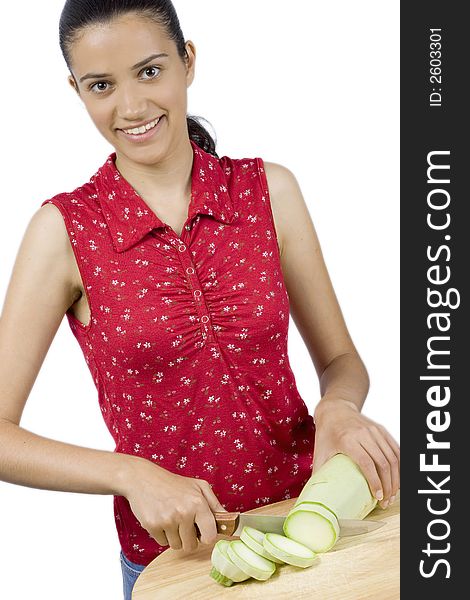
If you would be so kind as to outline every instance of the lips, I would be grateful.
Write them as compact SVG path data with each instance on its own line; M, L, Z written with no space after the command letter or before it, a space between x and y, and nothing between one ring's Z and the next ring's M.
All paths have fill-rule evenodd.
M134 129L139 128L143 126L145 126L151 123L157 119L162 119L160 118L164 115L160 115L159 117L155 117L151 119L146 121L139 124L132 125L125 128L118 128L118 130L122 131Z
M146 143L158 135L162 127L162 123L163 123L165 119L165 115L162 115L159 119L156 125L144 131L144 133L138 134L127 133L121 129L117 129L118 135L127 141L134 144L141 144Z

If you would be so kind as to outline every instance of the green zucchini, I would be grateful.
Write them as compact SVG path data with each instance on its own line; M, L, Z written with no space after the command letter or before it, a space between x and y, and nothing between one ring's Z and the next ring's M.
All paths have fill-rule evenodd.
M273 575L276 569L275 563L261 556L250 548L241 540L234 540L229 543L227 550L229 558L243 571L248 575L258 580L266 580Z
M265 549L271 554L282 561L291 565L303 568L310 567L318 558L317 554L304 545L289 538L276 533L266 533L263 542Z
M326 552L332 548L338 539L340 530L338 521L335 514L322 505L316 503L304 502L292 508L286 518L283 528L287 537L300 543L316 553L321 553Z
M370 491L367 481L359 468L351 458L344 454L338 453L325 462L310 478L305 485L291 510L284 521L283 530L286 536L308 547L314 552L325 552L333 547L339 536L339 528L338 519L363 519L376 507L377 500Z
M224 586L229 587L235 582L240 582L250 578L250 576L240 569L237 565L232 562L227 553L227 548L230 542L227 540L221 539L214 546L211 557L212 567L210 575L216 582Z
M242 531L240 535L240 539L250 548L257 553L265 558L274 562L280 564L284 563L285 561L280 560L275 557L268 552L263 545L265 533L254 528L248 526L244 526Z

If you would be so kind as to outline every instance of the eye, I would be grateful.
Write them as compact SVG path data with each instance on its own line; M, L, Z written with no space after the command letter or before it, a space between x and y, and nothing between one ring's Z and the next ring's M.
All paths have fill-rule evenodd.
M97 92L94 90L95 86L106 84L107 86L107 82L103 81L99 81L89 86L89 90L95 93L100 93L104 91L106 91L106 88L105 90L101 89Z
M95 93L99 93L106 92L108 88L104 88L95 89L96 86L108 85L108 82L104 81L99 81L89 86L89 90ZM150 65L152 66L145 67L141 70L139 74L144 72L151 71L159 71L154 75L147 78L148 79L155 79L158 75L161 69L161 68L155 65Z
M161 70L159 67L155 65L150 65L152 66L145 67L141 72L141 73L144 72L154 70L160 71ZM158 74L158 72L156 76L150 77L150 79L154 79Z

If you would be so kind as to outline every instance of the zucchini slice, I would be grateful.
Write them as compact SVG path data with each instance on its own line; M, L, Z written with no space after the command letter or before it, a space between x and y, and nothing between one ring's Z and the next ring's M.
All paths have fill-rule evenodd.
M303 568L310 567L318 558L317 554L307 547L300 543L289 538L276 533L266 533L264 540L264 547L274 556L291 565Z
M235 582L239 582L249 579L249 576L232 562L227 553L227 548L230 544L229 540L221 539L214 546L211 557L212 568L209 575L218 583L229 588Z
M314 552L319 553L327 552L334 546L339 537L340 529L338 521L334 513L320 504L304 502L292 508L285 520L283 528L285 535L289 538L302 544Z
M227 550L229 558L243 571L248 575L258 580L266 580L273 575L276 569L275 563L259 555L250 548L241 540L234 540L229 543Z
M265 533L254 528L248 526L244 526L240 536L240 539L250 548L255 552L267 559L278 564L284 563L284 561L280 560L272 555L267 551L263 545L263 542L265 537Z

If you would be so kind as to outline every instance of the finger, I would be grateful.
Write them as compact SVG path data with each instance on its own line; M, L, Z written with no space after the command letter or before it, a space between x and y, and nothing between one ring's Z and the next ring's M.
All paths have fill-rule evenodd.
M198 548L198 542L196 534L196 530L194 524L194 518L189 519L187 518L180 522L179 527L179 535L181 539L182 543L183 550L186 552L192 552Z
M208 481L204 480L198 480L197 482L212 512L227 512L214 493L211 486Z
M360 443L372 458L375 464L381 482L383 494L383 499L381 502L382 508L386 507L385 503L390 497L392 488L391 469L390 463L375 439L369 431L368 434L361 439Z
M381 429L384 435L391 447L398 461L398 469L400 469L400 449L399 445L390 433L382 426Z
M164 531L161 527L152 532L152 535L159 545L164 546L168 546L169 544L168 540Z
M200 541L204 544L210 544L214 543L217 537L217 526L215 518L207 503L206 502L205 508L201 507L197 512L194 520L200 533Z
M172 524L164 528L165 534L168 540L169 544L172 549L178 550L182 548L182 542L179 533L179 525L178 523Z
M368 483L370 488L371 494L378 499L381 492L383 495L382 483L380 478L374 461L367 451L359 444L353 446L346 453L351 459L355 461Z
M400 486L399 459L390 444L388 438L392 436L384 436L381 429L376 431L372 430L372 434L376 440L387 459L390 465L391 473L391 487L390 498L396 495ZM389 499L386 495L385 500Z

